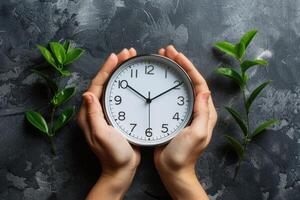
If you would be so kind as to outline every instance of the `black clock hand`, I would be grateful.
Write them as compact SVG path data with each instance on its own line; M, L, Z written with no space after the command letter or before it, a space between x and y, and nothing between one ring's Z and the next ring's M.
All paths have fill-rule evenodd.
M149 99L147 98L143 95L133 88L131 86L127 85L128 89L129 88L134 92L141 97L146 100L147 103Z
M169 92L179 86L183 84L183 82L180 83L169 89L163 92L156 96L151 99L150 98L150 102L155 99Z
M152 102L149 102L148 105L148 128L150 128L150 103ZM148 99L150 99L150 90L148 93Z

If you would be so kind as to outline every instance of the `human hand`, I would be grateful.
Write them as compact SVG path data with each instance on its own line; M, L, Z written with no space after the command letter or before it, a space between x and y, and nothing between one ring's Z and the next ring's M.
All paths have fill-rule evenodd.
M101 162L102 170L101 176L91 191L86 199L88 200L105 199L107 200L112 199L121 199L130 185L134 176L137 167L140 161L140 153L137 147L130 145L127 141L116 129L109 125L105 119L99 99L101 98L104 86L105 83L114 69L122 62L137 55L135 49L131 48L130 50L125 49L118 54L111 54L106 61L98 73L92 81L89 88L83 95L84 102L82 103L77 120L79 125L83 131L90 147Z
M184 128L170 143L165 146L158 147L155 149L154 156L155 165L163 182L173 199L197 200L202 199L209 199L198 181L195 172L196 159L198 158L210 142L212 132L217 120L217 115L210 93L209 89L205 80L190 61L183 54L178 52L174 47L170 45L165 49L160 49L159 52L160 55L168 57L178 63L189 75L194 85L195 97L193 119L190 125Z

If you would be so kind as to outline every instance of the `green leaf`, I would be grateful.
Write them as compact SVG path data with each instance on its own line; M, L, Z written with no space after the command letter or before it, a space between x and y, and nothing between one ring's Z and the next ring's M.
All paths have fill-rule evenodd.
M64 88L64 89L59 91L56 93L51 101L52 105L56 107L64 103L70 99L75 93L76 90L75 87L67 87L69 88Z
M66 55L65 48L60 43L56 42L50 42L49 44L53 54L54 54L56 59L59 63L61 65L63 65L66 59Z
M236 46L237 57L240 61L242 59L245 54L245 47L244 43L238 43Z
M240 141L238 141L232 137L228 135L225 135L225 137L229 143L233 148L237 154L240 160L242 160L244 155L244 150L243 146L238 142Z
M55 94L57 92L58 88L58 87L55 81L54 81L46 74L37 70L33 69L30 71L32 71L44 79L48 85L52 93Z
M249 112L249 110L252 104L256 98L265 87L270 83L271 83L271 81L267 81L265 82L260 85L255 89L254 90L250 95L246 102L246 108L248 114Z
M250 68L256 65L267 65L268 63L267 61L262 59L257 59L259 60L246 60L241 63L241 68L243 73L247 71Z
M64 76L70 76L71 74L71 72L70 71L65 69L61 69L59 72Z
M250 136L250 139L252 139L256 136L263 132L265 129L277 123L278 123L278 121L273 119L266 121L259 125Z
M240 41L240 43L243 43L245 47L246 50L247 48L251 42L253 38L254 38L257 33L257 30L253 29L255 30L251 30L245 33L242 37Z
M58 67L56 65L55 60L52 56L51 52L46 48L40 45L37 45L38 50L39 49L43 56L49 64L53 66L53 67L57 69Z
M28 111L26 112L25 113L26 119L35 127L44 133L48 135L49 135L48 125L47 124L45 120L41 114L37 112L33 111Z
M70 41L66 40L65 42L64 40L63 46L64 48L66 53L68 53L68 51L69 51L71 47L70 46Z
M214 47L227 54L231 56L236 58L237 56L236 48L234 44L231 43L226 41L221 41L223 42L218 42L214 44Z
M71 49L67 54L67 56L65 64L66 65L71 63L78 59L83 54L84 50L79 48L73 48L75 49Z
M246 135L247 137L248 131L247 127L245 123L241 117L239 113L232 108L228 107L225 107L227 111L228 111L238 124L240 127L245 137Z
M60 68L57 68L57 70L61 75L66 77L71 75L71 72L68 70Z
M244 87L244 84L243 79L240 74L233 69L229 68L219 68L215 71L219 74L223 75L232 79L233 80L242 88Z
M75 113L75 107L70 107L72 108L67 108L63 110L63 111L55 121L54 124L53 129L53 133L54 133L68 123L74 115Z

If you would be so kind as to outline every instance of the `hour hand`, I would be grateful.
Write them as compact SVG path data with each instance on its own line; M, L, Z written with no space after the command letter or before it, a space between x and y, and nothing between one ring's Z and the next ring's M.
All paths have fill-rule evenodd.
M147 103L149 99L147 98L136 90L129 85L126 86L139 96L146 100Z

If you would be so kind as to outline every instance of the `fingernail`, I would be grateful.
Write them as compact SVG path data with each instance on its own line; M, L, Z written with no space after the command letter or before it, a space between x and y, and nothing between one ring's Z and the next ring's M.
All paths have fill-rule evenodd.
M93 102L93 97L91 95L87 94L83 94L83 96L85 103L90 104Z
M166 47L169 48L173 48L175 47L171 44L170 44Z
M132 56L136 56L137 54L137 50L136 52L135 48L131 47L129 50L129 51L131 55Z
M112 58L113 57L117 55L115 53L111 53L108 57L108 59Z

